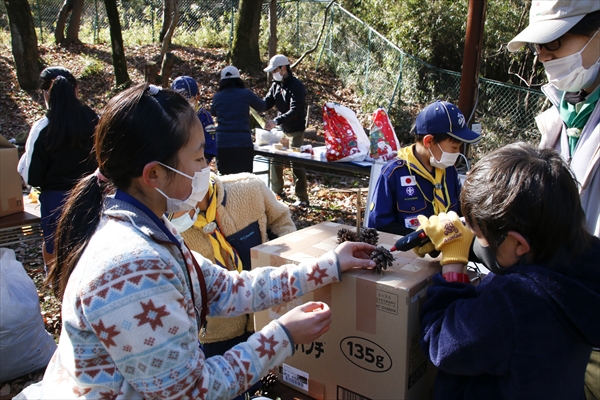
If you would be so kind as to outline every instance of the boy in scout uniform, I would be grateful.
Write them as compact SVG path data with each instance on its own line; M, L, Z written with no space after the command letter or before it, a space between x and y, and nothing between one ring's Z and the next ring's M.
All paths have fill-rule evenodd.
M416 139L414 144L400 149L396 158L387 163L382 169L372 197L368 222L368 226L381 231L402 235L406 235L419 227L418 215L430 216L449 211L460 212L459 198L461 186L454 164L460 153L460 146L464 143L474 144L480 140L480 135L467 127L465 117L455 105L438 100L424 108L417 116L414 132ZM431 246L425 246L421 249L417 249L417 253L422 256L435 249Z

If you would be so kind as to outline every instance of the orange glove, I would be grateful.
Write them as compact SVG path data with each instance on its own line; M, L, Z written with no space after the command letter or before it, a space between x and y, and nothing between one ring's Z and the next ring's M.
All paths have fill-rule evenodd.
M442 259L440 263L442 265L457 263L467 264L471 245L474 236L471 232L462 222L454 211L447 213L441 213L428 218L419 214L418 218L422 228L431 240L437 250L442 251Z

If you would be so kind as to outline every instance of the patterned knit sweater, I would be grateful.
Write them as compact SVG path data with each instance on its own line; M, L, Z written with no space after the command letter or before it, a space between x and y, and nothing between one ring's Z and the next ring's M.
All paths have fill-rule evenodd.
M205 359L198 343L198 326L195 307L200 314L202 305L200 282L193 271L191 257L197 258L206 284L209 314L215 316L237 315L261 310L278 303L285 302L340 279L339 264L334 251L311 262L274 268L267 267L239 274L214 265L197 254L170 242L167 235L144 213L130 204L116 199L107 199L103 216L98 227L69 279L64 298L62 311L63 327L58 347L41 382L27 388L16 398L47 399L87 398L94 399L225 399L233 397L259 380L261 376L293 354L294 346L282 325L274 321L242 343L235 346L223 355ZM180 239L173 226L165 219L163 220L172 233Z
M256 175L247 173L220 176L211 175L216 193L217 203L217 221L221 232L237 250L243 262L244 269L250 270L250 248L263 243L269 240L267 232L269 229L275 236L281 236L295 231L296 227L290 216L289 207L277 200L273 192ZM211 343L228 340L239 336L247 331L254 331L253 316L242 315L234 318L208 318L207 328L201 337L202 343ZM216 261L209 236L198 227L194 226L181 234L190 249L199 253L212 262Z

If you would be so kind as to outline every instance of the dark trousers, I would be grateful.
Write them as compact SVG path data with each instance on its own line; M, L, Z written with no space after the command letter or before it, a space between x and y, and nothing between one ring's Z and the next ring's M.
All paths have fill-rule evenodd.
M253 147L230 147L225 148L217 148L217 168L220 174L223 175L239 173L245 172L252 173L253 169L254 151Z

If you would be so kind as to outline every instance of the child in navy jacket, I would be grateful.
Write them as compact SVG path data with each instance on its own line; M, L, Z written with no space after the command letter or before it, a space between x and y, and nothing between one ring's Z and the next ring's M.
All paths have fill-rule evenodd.
M593 346L600 346L600 240L587 231L576 184L567 166L554 150L539 150L528 144L516 143L489 153L471 170L461 192L461 208L467 224L465 228L453 211L429 218L418 216L422 227L442 254L442 273L433 276L433 284L428 290L428 299L421 311L422 349L439 369L435 384L434 399L584 399L584 374ZM463 272L470 255L471 260L480 261L492 272L475 288Z

